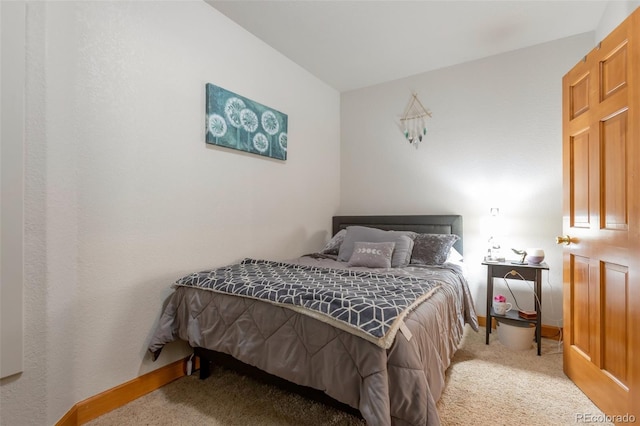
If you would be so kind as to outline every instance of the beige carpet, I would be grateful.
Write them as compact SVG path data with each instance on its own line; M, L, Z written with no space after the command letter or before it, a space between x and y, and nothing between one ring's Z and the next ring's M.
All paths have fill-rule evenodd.
M490 346L484 345L484 328L477 334L467 327L464 339L447 374L447 386L438 404L442 425L568 425L577 423L577 415L585 414L594 415L602 414L578 388L563 374L561 349L555 341L544 339L542 356L538 357L534 348L519 352L509 350L498 341L496 333L492 333ZM185 377L88 423L93 426L118 425L217 425L221 426L246 425L365 425L363 420L338 410L223 369L216 368L209 379L201 382L196 375Z

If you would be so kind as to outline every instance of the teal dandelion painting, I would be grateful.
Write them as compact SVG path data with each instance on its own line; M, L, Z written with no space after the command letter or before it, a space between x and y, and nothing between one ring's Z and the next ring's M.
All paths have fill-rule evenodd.
M206 84L206 143L247 152L285 161L287 157L287 133L288 119L287 115L212 84Z

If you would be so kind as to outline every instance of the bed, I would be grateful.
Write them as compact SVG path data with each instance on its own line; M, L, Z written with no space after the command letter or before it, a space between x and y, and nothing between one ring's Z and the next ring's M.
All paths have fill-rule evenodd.
M267 373L298 385L318 390L333 399L356 409L369 425L436 425L440 424L436 405L445 385L445 372L461 340L465 323L477 331L478 322L460 258L463 252L462 217L457 215L416 215L412 216L337 216L333 218L333 238L322 251L281 262L252 259L212 270L193 273L177 281L148 347L155 360L165 344L179 339L187 341L201 359L201 377L208 374L210 361L215 354L224 354ZM420 263L417 253L435 238L448 241L447 256L436 264ZM351 292L359 302L362 291L378 296L377 289L386 295L381 307L354 304L344 309ZM289 306L290 288L305 285L309 288L308 281L320 299L310 301L306 294L299 298L305 305ZM405 259L402 249L408 237L411 241L406 260L408 265L371 269L367 262L382 262L386 266ZM271 282L283 281L287 291L266 291ZM356 231L383 237L381 241L361 237ZM336 286L346 294L336 298ZM230 286L241 294L226 294ZM350 321L362 321L357 330ZM328 311L339 312L338 316L330 317ZM257 295L268 293L266 298Z

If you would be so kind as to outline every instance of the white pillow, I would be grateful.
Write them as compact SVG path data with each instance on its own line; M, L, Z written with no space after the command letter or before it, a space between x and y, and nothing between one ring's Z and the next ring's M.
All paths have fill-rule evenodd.
M447 260L447 262L449 262L458 263L463 261L463 257L453 246L450 250Z

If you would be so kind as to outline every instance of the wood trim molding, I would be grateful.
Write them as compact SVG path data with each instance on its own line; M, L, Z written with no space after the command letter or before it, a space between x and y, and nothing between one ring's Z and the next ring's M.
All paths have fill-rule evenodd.
M543 338L547 338L559 341L562 337L562 327L552 326L543 324L541 330L541 334ZM481 327L485 327L486 323L486 317L482 316L478 316L478 322ZM496 328L495 318L492 318L492 329Z
M56 426L79 426L106 413L122 406L169 383L186 375L186 367L189 357L179 360L108 390L75 404L56 424ZM196 370L198 366L194 365L192 370Z

